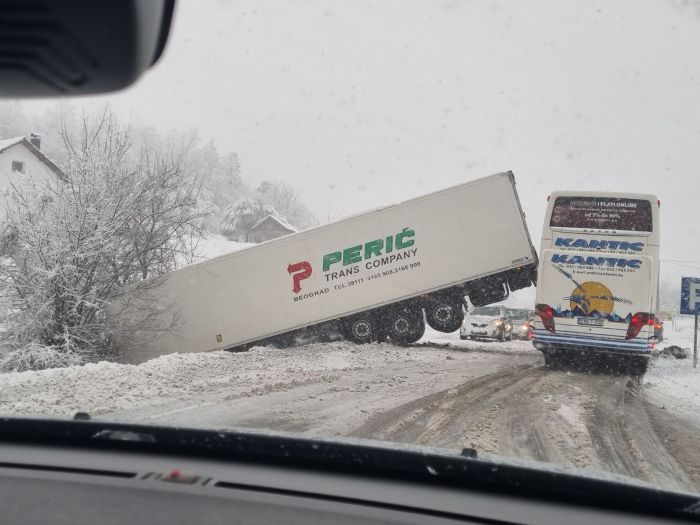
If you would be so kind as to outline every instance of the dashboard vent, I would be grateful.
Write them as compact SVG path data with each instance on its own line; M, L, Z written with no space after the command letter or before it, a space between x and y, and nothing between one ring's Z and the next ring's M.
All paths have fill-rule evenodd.
M137 473L107 470L89 469L62 466L40 465L17 463L12 463L0 462L0 468L6 468L26 470L53 472L88 475L105 477L128 478L133 478L137 477Z

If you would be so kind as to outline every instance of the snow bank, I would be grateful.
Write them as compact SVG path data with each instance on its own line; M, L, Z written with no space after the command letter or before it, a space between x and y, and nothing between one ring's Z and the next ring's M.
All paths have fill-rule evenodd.
M536 355L540 354L533 346L531 341L523 340L515 340L503 342L493 341L488 340L484 341L480 341L460 340L459 331L447 334L436 331L426 326L426 331L424 337L417 343L421 345L442 346L450 348L476 351L486 353L525 354Z
M644 387L652 401L659 405L683 415L699 419L698 408L700 404L700 368L693 368L692 358L682 360L670 359L658 359L654 361L650 370L644 378Z
M668 346L675 345L688 350L692 353L694 321L694 317L688 316L684 316L684 318L677 319L674 328L671 322L667 321L664 324L664 340L659 344L659 348L663 348Z
M228 240L225 236L218 234L208 234L206 238L201 241L198 252L198 255L204 259L209 259L217 257L243 249L255 245L252 243L242 243Z
M405 348L387 344L356 345L344 342L308 345L284 350L265 347L256 347L245 353L218 352L165 355L139 365L128 365L105 362L65 368L5 374L0 375L0 415L38 415L71 416L78 411L85 411L95 416L177 401L210 400L221 403L241 398L288 390L312 383L329 383L360 370L375 370L388 363L412 365L419 369L430 369L437 360L453 359L452 363L473 359L470 355L446 357L454 351L419 348Z
M650 400L657 404L684 416L700 420L700 414L698 410L700 403L700 368L693 368L692 349L693 341L694 319L690 317L676 321L676 330L672 330L671 323L666 323L663 343L659 343L659 350L672 345L688 350L689 359L658 358L654 360L648 372L644 378L644 387Z

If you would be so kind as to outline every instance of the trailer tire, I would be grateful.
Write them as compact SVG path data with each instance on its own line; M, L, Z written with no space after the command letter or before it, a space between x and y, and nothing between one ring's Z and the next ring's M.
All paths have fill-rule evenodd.
M359 314L343 320L342 325L342 333L347 339L357 344L366 344L372 342L377 338L378 331L378 322L371 316L367 314Z
M397 344L402 345L413 343L419 340L425 334L425 323L420 309L396 309L387 315L384 329L391 341Z
M428 325L435 330L445 333L451 333L459 329L462 325L464 321L464 313L461 302L436 299L430 298L424 305Z

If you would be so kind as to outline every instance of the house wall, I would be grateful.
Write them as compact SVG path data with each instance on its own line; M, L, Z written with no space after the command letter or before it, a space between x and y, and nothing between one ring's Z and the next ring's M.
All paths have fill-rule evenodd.
M4 210L4 199L13 185L22 185L28 182L33 182L45 181L49 178L54 181L59 180L54 172L45 164L41 161L23 144L17 144L0 152L0 196L2 200L0 204ZM20 173L12 172L12 161L19 161L24 163L24 174Z
M55 182L59 180L56 174L45 164L35 156L33 152L24 145L20 143L12 146L0 152L0 219L4 219L8 208L8 204L7 200L12 190L12 186L29 188L33 185L39 187L47 181L50 180ZM24 173L12 172L12 161L19 161L24 163Z
M258 228L248 233L248 242L259 243L293 233L287 229L273 224L261 224Z

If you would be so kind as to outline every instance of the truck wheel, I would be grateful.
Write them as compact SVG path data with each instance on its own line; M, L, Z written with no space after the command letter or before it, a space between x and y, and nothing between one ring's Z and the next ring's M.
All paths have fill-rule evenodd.
M425 324L420 310L398 310L389 315L386 324L386 328L388 335L392 342L402 345L416 342L424 335L425 329Z
M426 318L428 325L435 330L446 333L450 333L456 331L462 326L464 319L464 314L461 303L451 302L444 302L437 299L430 299L425 303Z
M349 340L357 344L365 344L374 341L377 335L377 322L368 315L364 314L353 316L343 322L343 332Z

